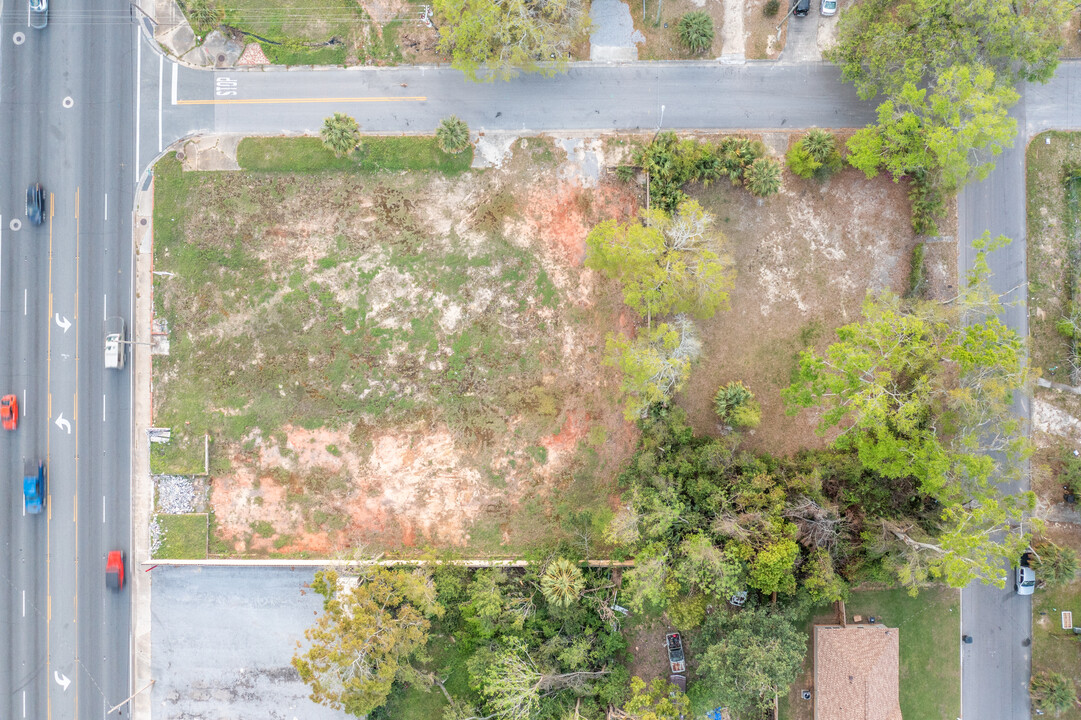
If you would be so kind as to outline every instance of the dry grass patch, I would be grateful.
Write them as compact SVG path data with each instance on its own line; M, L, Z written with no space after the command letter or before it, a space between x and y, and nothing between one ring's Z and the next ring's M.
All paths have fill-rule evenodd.
M638 0L626 0L636 29L645 37L645 42L638 45L639 59L645 61L701 58L710 59L718 57L722 52L722 35L725 19L723 0L649 0L644 4ZM689 12L706 12L713 21L714 38L710 49L693 54L680 43L677 27L680 19ZM660 15L658 21L658 3L660 3Z

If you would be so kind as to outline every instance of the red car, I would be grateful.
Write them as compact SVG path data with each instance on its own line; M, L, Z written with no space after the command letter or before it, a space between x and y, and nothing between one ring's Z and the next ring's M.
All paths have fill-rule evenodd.
M5 430L15 430L18 423L19 412L17 396L13 394L9 394L0 399L0 421Z
M123 552L119 550L109 551L107 556L106 573L106 583L108 588L119 591L123 589L124 583L124 565L125 557Z

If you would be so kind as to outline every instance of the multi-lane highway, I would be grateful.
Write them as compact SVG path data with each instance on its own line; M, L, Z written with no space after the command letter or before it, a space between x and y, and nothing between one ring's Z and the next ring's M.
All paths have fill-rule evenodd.
M29 28L27 2L5 2L0 20L0 382L0 393L17 393L23 414L17 430L0 435L0 637L0 718L97 718L129 695L129 608L126 592L108 592L104 580L106 551L130 547L130 374L126 371L105 371L102 324L107 315L131 316L132 106L135 35L126 3L111 0L53 4L46 29ZM40 515L24 516L21 479L24 458L48 463L47 507ZM34 227L25 216L26 187L40 181L46 192L44 223Z

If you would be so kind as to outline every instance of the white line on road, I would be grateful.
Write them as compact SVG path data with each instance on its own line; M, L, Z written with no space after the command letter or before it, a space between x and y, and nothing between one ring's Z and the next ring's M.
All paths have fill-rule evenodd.
M108 195L106 192L104 195L104 219L107 223L108 219Z
M25 689L22 693L23 716L25 719L26 715L26 693Z
M22 392L22 402L20 406L20 409L23 420L28 417L28 413L26 409L26 389L24 388Z
M162 128L163 106L164 91L163 84L164 60L164 56L159 53L159 91L158 114L158 143L157 147L159 154L162 149Z
M103 525L106 521L106 497L107 496L103 495L102 514L102 519Z
M106 394L103 393L103 422L107 421L106 420L106 407L105 409Z
M25 590L23 590L22 593L22 616L25 617L26 615L26 603L25 599L26 597Z
M103 294L103 318L108 318L107 305L107 294Z
M177 104L177 90L178 68L178 64L174 62L172 64L172 78L171 101L172 106Z
M134 165L135 181L138 184L140 168L139 156L141 113L141 90L139 83L142 77L141 72L141 49L142 45L141 38L136 37L137 53L136 84L136 110L135 133L135 161ZM138 33L137 28L134 32Z
M28 289L24 288L24 316L26 316L28 311Z

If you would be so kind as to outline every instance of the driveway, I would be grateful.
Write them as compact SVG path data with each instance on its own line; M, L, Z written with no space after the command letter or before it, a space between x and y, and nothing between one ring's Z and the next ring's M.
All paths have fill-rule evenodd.
M822 17L819 12L820 0L812 0L810 14L804 17L789 16L786 43L779 60L783 62L813 62L823 60L823 51L833 43L836 35L839 14L829 17Z

